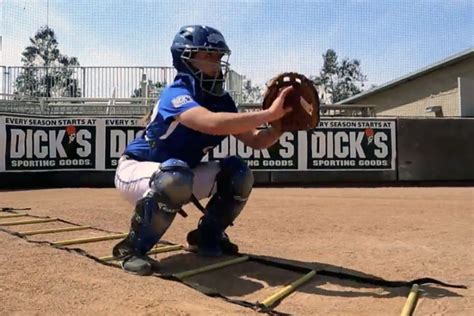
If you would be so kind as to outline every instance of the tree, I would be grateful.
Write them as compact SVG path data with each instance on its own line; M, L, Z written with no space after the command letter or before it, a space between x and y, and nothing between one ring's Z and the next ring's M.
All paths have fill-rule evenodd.
M243 83L242 96L242 102L245 103L261 103L263 99L263 89L261 86L252 84L252 81L249 79L244 79Z
M319 76L314 76L311 78L319 87L320 96L323 102L327 104L335 103L342 100L359 93L363 91L364 83L367 79L362 73L359 60L355 59L351 60L344 58L339 64L337 53L332 49L328 49L325 54L322 55L323 59L323 66L320 72Z
M24 67L23 71L17 78L15 82L15 94L23 96L46 97L81 97L81 92L77 80L73 78L74 72L74 67L80 66L76 57L69 57L60 53L57 40L53 29L47 26L42 26L36 33L34 37L30 38L31 45L26 47L22 54L21 60Z

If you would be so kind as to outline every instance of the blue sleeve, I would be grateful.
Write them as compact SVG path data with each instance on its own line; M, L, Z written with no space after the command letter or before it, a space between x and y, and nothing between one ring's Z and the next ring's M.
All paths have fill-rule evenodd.
M174 87L164 91L159 101L159 105L158 112L162 116L164 120L174 117L190 109L199 105L194 99L191 94L187 89L180 87Z

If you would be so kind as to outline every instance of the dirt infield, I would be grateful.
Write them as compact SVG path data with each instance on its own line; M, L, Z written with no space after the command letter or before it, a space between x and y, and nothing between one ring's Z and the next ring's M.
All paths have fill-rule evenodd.
M472 187L408 188L328 188L310 189L288 188L255 188L247 207L235 225L229 229L229 234L245 253L261 255L313 268L319 268L393 280L410 280L422 277L433 277L449 283L468 285L468 289L449 289L436 286L423 286L415 315L474 315L474 191ZM119 269L103 266L85 257L46 245L34 244L0 231L0 314L125 314L202 315L257 314L252 310L208 297L182 284L153 277L140 277L125 273ZM297 315L399 315L409 289L371 286L332 278L317 276L277 305L276 310ZM113 189L52 189L26 191L0 192L0 207L31 207L29 214L54 217L113 231L127 231L131 208ZM194 282L214 288L231 297L253 301L261 300L298 277L296 273L254 263L243 263L236 266L191 278ZM192 254L179 252L159 255L164 272L180 271L208 262ZM194 228L200 214L191 206L185 206L189 218L178 217L163 239L177 243L185 243L186 232ZM98 234L84 231L35 236L31 239L52 241ZM81 246L97 256L108 254L115 240ZM15 231L54 227L56 223L10 226Z

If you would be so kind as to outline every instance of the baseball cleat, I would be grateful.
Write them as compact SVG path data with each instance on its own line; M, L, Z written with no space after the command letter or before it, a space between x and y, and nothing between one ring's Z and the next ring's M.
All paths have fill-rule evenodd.
M128 272L138 275L143 276L147 276L152 275L154 271L157 271L159 267L159 262L145 255L143 256L132 256L126 259L121 262L122 269Z
M218 240L207 238L198 228L188 233L187 238L187 250L198 254L203 256L216 257L221 256L224 254L228 255L232 255L237 254L239 250L237 245L231 242L228 237L227 234L223 233L221 238Z

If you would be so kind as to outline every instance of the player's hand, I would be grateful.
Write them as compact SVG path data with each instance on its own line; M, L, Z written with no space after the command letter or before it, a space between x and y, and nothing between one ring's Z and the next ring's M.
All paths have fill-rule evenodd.
M280 89L278 96L277 96L268 110L270 114L270 117L269 122L271 122L277 120L281 118L287 113L291 112L292 111L292 107L284 107L285 103L285 99L288 94L294 90L293 86L288 86L281 90Z

